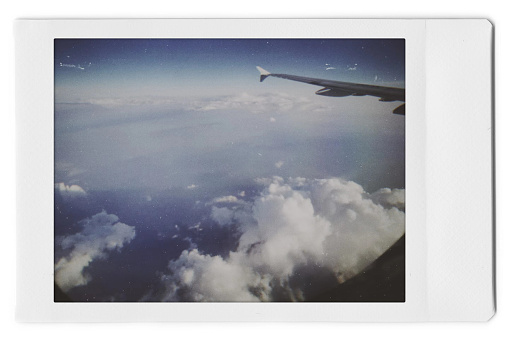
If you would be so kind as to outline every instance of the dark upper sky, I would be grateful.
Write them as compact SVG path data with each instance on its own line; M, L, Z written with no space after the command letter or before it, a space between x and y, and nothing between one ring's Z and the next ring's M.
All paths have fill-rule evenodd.
M101 97L118 97L138 95L155 95L174 96L204 94L213 95L231 93L232 87L237 91L263 90L252 80L258 74L254 66L258 65L275 73L285 73L347 81L404 87L405 73L405 44L403 39L211 39L57 39L55 43L55 74L57 101L66 102Z

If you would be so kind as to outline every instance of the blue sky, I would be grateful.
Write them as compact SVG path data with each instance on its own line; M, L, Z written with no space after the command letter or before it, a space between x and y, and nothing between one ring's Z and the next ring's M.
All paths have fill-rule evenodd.
M313 94L320 87L274 78L259 82L258 65L272 72L404 88L405 61L404 40L282 40L274 39L224 40L204 39L78 40L56 39L55 44L55 281L75 300L146 300L163 301L302 300L316 292L298 287L296 272L320 270L319 276L327 276L326 282L313 281L313 286L329 286L349 278L384 251L404 233L405 145L405 116L391 114L400 102L379 102L376 97L324 97ZM223 291L224 278L238 283Z
M254 66L259 65L275 73L299 74L345 81L382 84L404 88L404 40L358 40L282 39L260 40L256 39L232 40L196 39L106 40L56 40L55 51L55 85L57 102L69 102L79 98L96 97L144 95L199 95L203 93L210 95L227 94L233 89L250 91L264 91L250 80L258 74ZM291 83L280 86L294 86Z

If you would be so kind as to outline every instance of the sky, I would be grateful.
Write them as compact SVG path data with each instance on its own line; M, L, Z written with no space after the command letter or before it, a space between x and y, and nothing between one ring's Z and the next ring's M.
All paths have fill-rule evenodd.
M404 40L200 39L81 40L55 39L55 282L75 301L305 301L317 292L296 276L306 272L324 278L313 285L331 287L350 278L379 256L404 234L405 144L405 118L391 113L401 102L380 102L374 97L324 97L313 94L319 87L270 77L260 84L256 65L273 72L393 87L404 87L405 63Z
M248 39L172 39L72 40L55 40L55 86L57 102L73 102L95 98L146 96L208 95L231 94L231 87L249 89L252 94L252 76L257 73L254 67L258 65L275 73L297 74L348 81L397 87L404 87L404 39L367 40L363 39L340 40L300 39L272 39L268 40ZM269 90L258 87L258 93Z

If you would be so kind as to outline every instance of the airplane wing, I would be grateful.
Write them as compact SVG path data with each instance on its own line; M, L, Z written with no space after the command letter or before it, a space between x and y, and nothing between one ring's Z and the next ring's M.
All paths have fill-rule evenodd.
M306 83L324 87L314 93L318 95L335 97L354 96L363 96L367 95L371 96L380 97L379 101L387 102L398 101L405 102L405 88L399 88L378 86L345 82L321 79L285 74L281 74L271 73L258 66L256 67L260 73L260 82L262 82L268 77L274 77ZM393 110L393 114L405 115L405 103Z

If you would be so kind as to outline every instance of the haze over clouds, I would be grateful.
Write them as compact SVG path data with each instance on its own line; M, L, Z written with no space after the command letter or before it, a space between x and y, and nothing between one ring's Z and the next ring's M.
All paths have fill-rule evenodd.
M369 178L374 183L366 189L373 190L382 187L402 187L403 168L394 164L393 157L404 153L404 145L400 141L404 136L404 119L388 115L394 103L380 103L374 98L344 98L338 107L338 98L304 97L290 97L270 94L252 96L270 104L252 104L250 95L245 101L235 99L232 106L228 98L216 97L211 105L208 99L202 99L185 109L178 109L171 106L160 108L149 105L132 108L111 109L94 106L57 106L56 135L56 156L60 162L71 164L81 172L73 171L72 180L78 184L86 181L88 190L113 189L132 187L170 187L178 185L194 190L214 184L221 185L220 181L207 179L209 174L224 176L234 173L237 181L251 180L255 177L273 175L314 177L342 176L367 185L364 178ZM69 182L71 172L61 169L56 172L56 182ZM389 178L393 182L379 181L374 175ZM358 100L367 103L360 110ZM356 174L365 171L361 178Z
M279 177L266 180L266 185L262 192L252 203L241 208L212 207L212 219L222 225L235 223L241 233L238 248L225 257L213 256L202 252L197 248L183 251L179 258L170 262L169 267L170 273L163 276L162 280L166 286L164 300L205 301L268 301L273 299L273 289L284 290L289 300L301 300L306 297L299 286L291 286L290 281L297 268L304 266L311 270L325 268L335 275L338 281L342 282L357 273L383 253L405 233L405 213L396 207L404 204L404 190L383 189L372 194L367 194L359 184L337 178L327 179L309 179L299 178L285 180ZM378 203L382 198L386 207Z
M237 95L218 97L209 101L207 100L197 101L193 103L192 109L200 111L225 110L236 109L249 111L254 113L271 112L285 112L294 110L310 112L317 112L332 108L331 102L328 106L321 100L316 100L301 96L291 95L284 93L268 93L253 95L245 92Z
M103 211L87 219L83 220L79 223L82 228L81 232L71 235L62 237L57 240L63 250L70 250L68 254L58 260L55 266L55 281L65 292L74 287L87 284L93 277L84 273L84 269L88 267L94 260L107 259L107 253L114 250L121 250L123 246L129 243L135 236L135 228L120 222L118 216Z
M237 110L255 113L285 112L293 110L312 112L317 112L330 109L334 107L334 103L331 102L325 103L323 99L281 92L275 93L262 93L250 94L246 92L241 92L233 95L227 95L200 97L195 97L191 96L184 98L180 97L143 95L135 95L128 97L106 97L82 98L76 99L70 102L63 102L59 104L71 104L94 105L110 108L133 107L142 106L146 109L151 106L162 107L166 109L177 109L187 111L204 111ZM275 121L275 118L271 117L271 122ZM309 88L312 94L313 88Z

